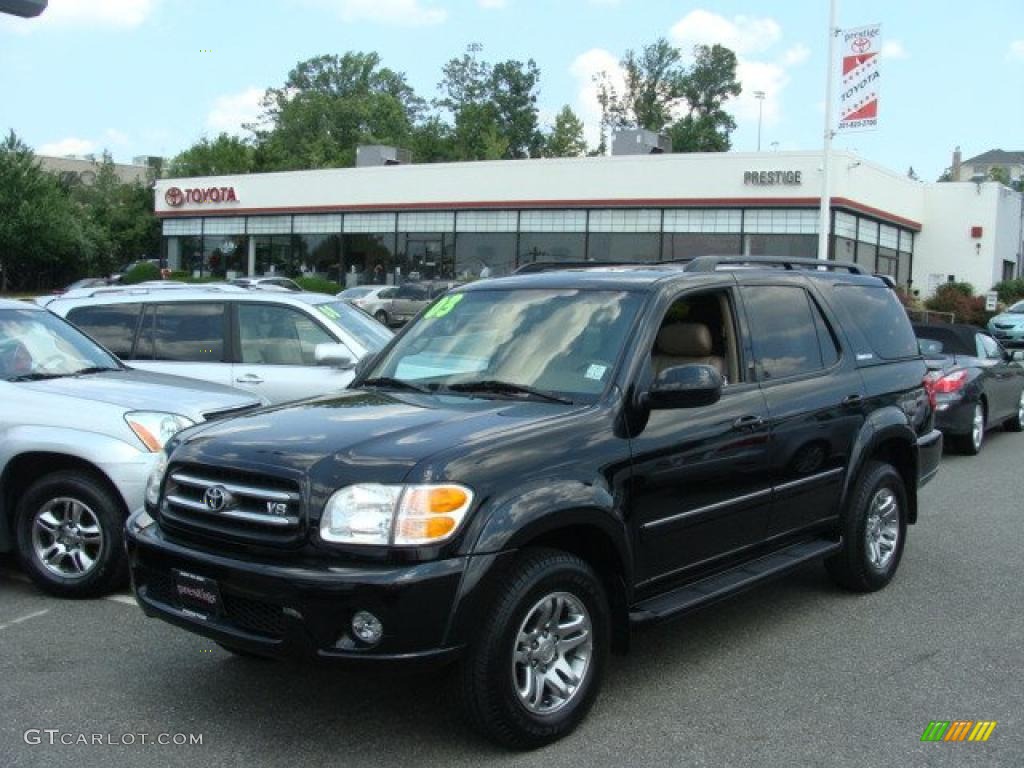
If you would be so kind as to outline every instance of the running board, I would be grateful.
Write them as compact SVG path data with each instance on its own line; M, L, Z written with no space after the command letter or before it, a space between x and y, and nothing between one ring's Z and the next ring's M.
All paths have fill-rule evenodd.
M658 621L697 609L784 574L811 560L817 559L836 551L841 547L841 542L822 539L817 539L791 545L781 550L714 575L642 601L632 606L630 610L630 621L636 624Z

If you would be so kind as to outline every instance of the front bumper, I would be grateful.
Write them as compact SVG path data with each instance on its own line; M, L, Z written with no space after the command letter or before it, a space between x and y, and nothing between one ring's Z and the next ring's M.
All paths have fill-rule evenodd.
M991 327L987 330L997 339L1004 348L1013 349L1024 349L1024 328L1002 329Z
M468 557L405 565L357 566L274 564L254 562L187 548L165 538L156 524L141 529L130 519L126 536L134 594L145 614L234 647L264 656L346 660L443 662L460 654L461 646L444 644ZM208 618L182 607L177 598L172 568L217 581L222 600L222 612ZM351 634L352 615L363 609L380 618L384 628L384 638L374 646L365 645Z

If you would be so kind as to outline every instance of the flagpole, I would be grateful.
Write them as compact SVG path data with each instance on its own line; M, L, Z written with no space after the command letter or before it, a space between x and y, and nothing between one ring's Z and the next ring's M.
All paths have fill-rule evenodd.
M828 251L830 227L830 178L833 129L833 72L835 53L835 41L839 31L836 26L836 8L837 0L830 0L830 7L828 37L828 50L826 66L826 85L822 180L819 223L818 258L824 260L828 259Z

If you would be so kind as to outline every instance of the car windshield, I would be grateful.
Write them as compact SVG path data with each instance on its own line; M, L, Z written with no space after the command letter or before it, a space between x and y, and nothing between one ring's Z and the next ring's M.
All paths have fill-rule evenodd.
M384 326L360 310L353 307L343 300L321 302L315 305L318 311L356 338L371 354L378 352L392 340L394 334Z
M121 364L102 348L68 323L47 312L34 310L0 309L0 378L9 381L53 378L110 369L121 369Z
M1024 300L1016 303L1009 307L1006 311L1008 313L1020 314L1024 314Z
M626 291L563 289L494 289L454 292L439 300L414 322L384 358L362 379L403 382L436 391L452 389L476 396L489 392L500 395L517 394L515 388L556 395L569 400L594 400L604 391L624 346L644 296Z
M375 289L367 287L353 287L345 290L338 294L338 298L349 300L361 298L370 294Z

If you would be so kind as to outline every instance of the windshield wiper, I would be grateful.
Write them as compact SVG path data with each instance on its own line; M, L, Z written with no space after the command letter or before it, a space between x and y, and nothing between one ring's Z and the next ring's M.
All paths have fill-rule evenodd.
M76 376L81 375L85 375L111 371L117 371L122 369L108 366L93 366L80 369L71 374Z
M13 377L7 379L8 382L26 382L53 379L68 377L73 374L65 373L34 372Z
M519 394L526 395L547 401L570 405L574 402L569 399L546 392L524 385L498 380L480 380L455 383L447 387L449 391L472 393L476 392L515 395Z
M366 379L361 382L359 386L364 386L390 388L405 389L427 394L432 394L431 390L423 386L404 380L393 377L389 377L385 376Z

